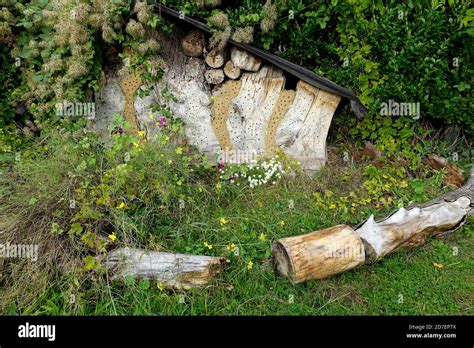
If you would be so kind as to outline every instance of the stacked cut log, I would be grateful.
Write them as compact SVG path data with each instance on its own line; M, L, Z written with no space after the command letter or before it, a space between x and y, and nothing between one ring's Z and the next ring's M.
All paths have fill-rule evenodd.
M193 30L186 35L182 40L181 45L184 54L190 57L200 57L203 53L205 49L205 37L204 33L198 30Z
M428 238L447 235L464 224L468 214L472 213L474 206L474 169L471 169L470 178L466 185L428 202L407 209L401 208L382 220L375 221L373 216L354 229L347 226L342 225L300 236L285 238L275 241L272 247L274 264L277 271L295 283L313 279L320 279L352 269L365 263L372 263L400 248L422 245Z
M241 69L237 66L230 60L225 64L224 69L224 71L225 75L231 79L238 79L241 75Z

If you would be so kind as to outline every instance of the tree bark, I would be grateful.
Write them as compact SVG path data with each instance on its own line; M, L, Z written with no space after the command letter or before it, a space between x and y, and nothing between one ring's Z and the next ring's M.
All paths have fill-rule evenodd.
M230 59L225 65L224 67L224 71L225 75L231 79L238 79L241 75L241 69L235 65L234 64Z
M222 270L223 259L216 257L149 251L131 248L120 248L109 253L105 262L106 267L110 270L114 278L130 276L136 279L152 279L162 283L165 288L176 289L189 289L206 285Z
M274 263L278 272L287 277L293 282L296 283L312 279L320 279L352 269L364 263L365 257L363 245L360 239L351 227L344 225L339 225L326 229L299 236L291 237L280 239L273 243L272 250Z

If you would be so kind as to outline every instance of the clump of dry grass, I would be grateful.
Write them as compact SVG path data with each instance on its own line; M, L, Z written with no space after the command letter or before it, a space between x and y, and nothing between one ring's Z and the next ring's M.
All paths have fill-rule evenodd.
M51 233L51 226L55 212L62 208L67 212L65 202L60 202L60 198L63 193L71 190L74 183L65 175L75 164L68 161L67 154L56 153L55 156L47 157L40 161L23 160L1 177L0 203L0 244L38 245L38 259L34 261L29 259L4 259L0 280L2 287L0 299L0 313L4 313L13 304L20 308L25 307L46 290L54 272L54 269L69 270L75 269L81 261L79 250L73 248L70 238L58 237Z

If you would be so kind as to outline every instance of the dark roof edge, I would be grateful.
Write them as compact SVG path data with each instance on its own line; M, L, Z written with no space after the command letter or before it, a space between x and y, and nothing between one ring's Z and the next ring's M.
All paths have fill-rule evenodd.
M351 100L351 105L352 109L359 118L364 117L367 111L358 98L353 92L323 77L317 75L313 72L305 68L275 55L247 44L243 44L230 39L230 43L251 53L271 63L285 71L297 77L315 87ZM182 20L207 33L212 34L211 28L205 24L188 16L181 17L179 12L159 3L154 6L160 13L164 13L179 20Z

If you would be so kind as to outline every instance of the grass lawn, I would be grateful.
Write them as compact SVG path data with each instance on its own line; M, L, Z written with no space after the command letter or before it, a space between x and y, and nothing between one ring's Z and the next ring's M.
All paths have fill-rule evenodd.
M373 213L380 217L395 209L397 205L389 204L379 210L370 205L358 207L350 212L316 205L313 193L324 187L325 194L334 197L354 188L360 179L361 167L328 168L310 178L286 178L275 186L255 189L235 187L231 192L211 193L204 191L201 197L196 196L186 202L186 207L172 220L161 219L156 215L143 214L127 220L135 229L134 234L142 236L138 245L146 248L211 255L226 255L229 262L216 281L210 287L184 292L161 291L156 283L146 281L125 283L107 280L106 276L92 276L77 271L51 278L47 289L28 306L19 310L10 305L6 312L39 315L284 315L466 315L473 314L474 284L474 219L470 219L463 227L443 240L431 240L421 247L400 250L375 263L326 279L293 285L285 278L275 275L270 265L270 241L282 237L310 232L342 223L357 224ZM237 256L227 250L232 243L240 248ZM120 244L138 246L125 236ZM410 198L408 187L401 196L402 201ZM431 192L424 194L432 196L441 191L433 187ZM427 191L435 183L427 180ZM434 263L443 265L442 269L435 267Z

